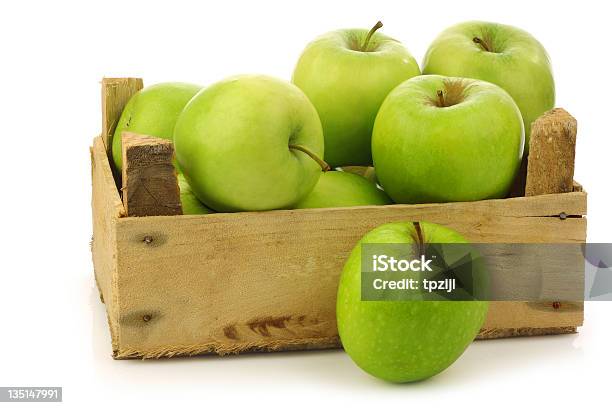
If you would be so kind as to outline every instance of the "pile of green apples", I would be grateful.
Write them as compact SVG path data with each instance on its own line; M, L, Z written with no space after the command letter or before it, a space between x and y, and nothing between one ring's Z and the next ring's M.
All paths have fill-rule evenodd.
M113 157L116 168L121 169L121 133L125 130L173 140L184 214L304 208L467 201L507 197L528 148L530 125L537 117L554 106L555 88L548 54L538 41L522 29L495 23L475 21L455 25L442 32L428 48L421 67L400 42L379 32L380 22L370 29L347 29L334 31L318 37L303 50L290 82L261 75L233 76L204 88L186 83L164 83L145 88L133 96L124 109L113 137ZM454 362L474 339L486 316L487 302L362 302L360 296L360 244L372 242L467 242L459 233L435 224L406 222L380 226L366 235L354 249L342 273L337 302L338 329L345 349L358 365L374 376L397 382L416 381L435 375Z

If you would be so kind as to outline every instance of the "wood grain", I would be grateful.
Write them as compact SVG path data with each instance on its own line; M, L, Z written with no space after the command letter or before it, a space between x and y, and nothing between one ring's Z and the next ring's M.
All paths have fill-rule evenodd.
M345 257L364 232L386 221L427 220L447 225L461 232L474 242L584 242L586 231L586 193L581 192L465 203L432 204L273 211L267 212L135 218L126 218L114 184L101 138L94 141L94 215L94 261L97 278L106 301L116 358L154 357L215 352L222 354L257 350L306 349L339 346L335 324L335 294L338 277ZM483 338L568 331L562 328L579 326L582 322L582 306L554 308L552 303L492 302L482 334ZM559 217L560 212L571 216L565 219Z
M177 215L182 214L180 195L176 172L173 164L174 154L174 148L171 141L159 138L127 132L122 132L122 154L123 158L122 179L123 205L128 216Z
M103 78L101 83L102 111L102 137L107 153L110 153L112 138L114 131L124 107L131 97L143 87L143 80L140 78Z
M119 310L119 303L117 285L117 251L116 230L117 220L126 215L114 181L102 137L96 137L91 150L92 182L92 196L93 236L91 245L95 279L99 290L101 300L106 304L113 348L114 352L119 349L118 332L119 332L117 315Z
M172 217L122 218L118 224L117 237L119 278L121 335L122 341L119 357L209 352L226 353L254 350L323 345L328 346L337 340L335 320L335 303L338 278L348 253L364 233L385 222L425 220L446 225L460 232L473 242L583 242L585 238L585 218L551 218L550 213L565 212L576 216L583 212L585 195L581 192L559 195L480 202L410 206L358 207L339 209L319 209ZM582 323L582 310L554 310L552 305L541 304L539 308L517 302L493 302L484 330L576 326ZM145 315L155 316L145 323Z
M561 108L556 108L545 113L532 124L527 172L525 183L525 195L530 196L561 193L573 191L583 191L582 186L573 180L577 129L577 121L567 112ZM558 327L559 332L563 333L566 328ZM585 271L583 266L580 271ZM555 332L553 327L550 332Z
M567 112L559 107L546 113L536 120L532 125L525 191L525 196L569 192L573 190L573 180L577 125L577 121Z

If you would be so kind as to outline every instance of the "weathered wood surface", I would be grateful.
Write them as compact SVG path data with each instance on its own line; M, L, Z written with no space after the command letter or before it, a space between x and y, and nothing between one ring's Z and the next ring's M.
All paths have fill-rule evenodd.
M134 93L143 88L143 80L140 78L103 78L101 83L102 99L102 139L107 152L111 152L111 144L113 133L117 124L124 107Z
M583 186L579 183L575 181L573 181L573 185L572 190L574 192L582 192L584 191Z
M119 312L119 303L117 287L117 254L116 225L119 218L124 216L125 212L112 174L103 140L101 137L96 137L91 150L92 182L92 207L93 223L92 254L96 283L100 293L100 297L106 306L111 334L113 350L118 350L118 340L117 336L119 323L116 317Z
M121 206L101 140L94 143L95 179L94 202L110 200L110 210L94 204L100 223L107 225L106 232L94 225L94 256L97 278L107 304L116 358L167 356L211 352L223 353L264 349L318 348L338 346L335 318L335 301L337 280L347 254L364 232L386 221L426 220L444 224L461 232L472 242L584 242L586 225L586 192L463 203L383 206L330 209L291 210L254 213L216 214L194 216L127 218ZM481 338L569 331L582 323L582 307L567 304L558 309L547 303L492 302ZM572 216L565 219L557 217L562 213Z
M528 162L525 184L525 196L532 196L570 192L582 191L582 186L573 180L574 172L576 139L577 133L577 121L567 112L559 107L545 113L532 124ZM564 333L567 328L563 327L550 328L551 333ZM582 311L583 303L566 305L557 302L556 306L579 307ZM584 264L579 269L580 273L584 276Z
M560 212L581 215L584 205L584 193L573 193L567 195L499 200L466 204L449 204L276 211L259 213L216 214L202 216L126 218L120 220L117 231L119 280L121 307L120 313L122 346L116 357L156 356L210 352L227 353L251 350L334 346L338 344L335 320L335 303L338 278L348 253L363 234L378 225L392 221L425 220L444 224L459 231L474 242L584 242L585 219L549 217ZM552 305L502 302L493 302L483 333L491 337L501 335L496 329L504 329L506 334L528 334L522 328L574 327L582 323L582 310L577 308L554 309Z
M159 138L127 132L122 133L122 155L123 159L122 180L123 205L128 216L175 215L182 214L179 188L175 169L173 164L174 148L171 141Z
M567 302L575 303L584 299L584 263L583 246L575 244L523 244L505 243L500 245L482 244L472 244L482 256L487 268L489 283L488 291L491 297L497 301L556 301L560 304Z
M573 190L574 165L577 127L577 121L567 112L559 107L546 113L536 120L532 125L525 191L526 196L569 192Z

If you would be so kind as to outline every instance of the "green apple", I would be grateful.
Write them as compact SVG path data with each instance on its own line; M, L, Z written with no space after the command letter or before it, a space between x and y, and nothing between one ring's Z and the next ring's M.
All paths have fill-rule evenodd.
M174 134L174 142L178 163L195 194L207 206L219 212L254 211L291 208L313 190L326 164L320 159L325 151L322 130L316 110L303 92L292 84L270 77L258 75L242 75L223 80L201 91L188 104L178 118Z
M496 85L478 80L427 75L423 75L406 81L391 92L384 102L377 116L372 137L372 149L377 178L388 195L397 203L416 203L482 200L507 196L521 162L524 144L523 122L518 107L508 93Z
M362 176L348 172L338 171L329 171L322 174L313 191L302 200L296 204L295 208L318 208L343 207L373 205L385 205L393 203L388 196L374 184Z
M410 382L428 378L441 372L457 360L478 333L486 317L489 302L479 301L361 301L361 258L362 244L381 243L418 244L427 243L468 243L459 233L442 226L425 222L415 223L391 223L380 226L369 232L360 240L351 253L343 269L338 289L337 306L337 326L344 349L358 366L371 375L391 382Z
M172 140L174 128L178 116L188 102L201 88L200 86L186 83L171 82L153 85L143 89L133 95L125 106L115 129L112 144L112 156L116 167L120 172L122 168L122 152L121 135L124 130L165 139Z
M379 23L369 31L361 29L347 29L334 31L323 35L311 42L303 52L294 71L292 81L305 92L318 111L322 123L325 139L325 160L333 167L352 165L368 165L372 164L371 151L371 134L376 113L387 94L396 86L405 80L420 74L418 64L401 43L375 31L383 25Z
M516 27L488 22L474 21L458 24L443 31L429 47L423 62L423 73L473 78L491 82L505 89L514 99L522 113L526 136L526 146L524 150L529 151L529 137L532 123L542 114L555 106L555 86L549 57L543 46L530 34Z
M203 214L207 214L214 213L214 211L202 204L193 192L184 175L179 173L177 176L180 193L180 198L183 215Z

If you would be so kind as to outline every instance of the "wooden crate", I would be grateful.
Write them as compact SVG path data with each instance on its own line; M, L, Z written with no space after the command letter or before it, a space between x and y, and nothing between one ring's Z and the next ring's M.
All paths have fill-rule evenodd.
M460 232L470 241L482 243L583 243L586 238L586 193L576 185L573 192L464 203L377 206L198 215L127 217L109 160L110 138L123 106L132 94L143 86L139 79L104 79L103 84L103 134L94 139L91 151L93 187L93 259L96 281L107 310L114 358L142 358L210 353L222 354L258 350L276 350L339 347L335 316L335 302L338 279L345 259L360 237L375 226L392 221L420 220L443 224ZM583 306L581 302L559 304L531 302L491 302L488 317L478 338L490 338L540 334L573 333L583 320Z

